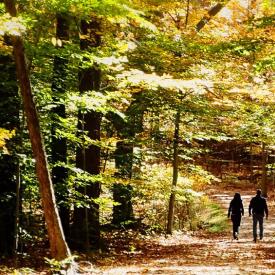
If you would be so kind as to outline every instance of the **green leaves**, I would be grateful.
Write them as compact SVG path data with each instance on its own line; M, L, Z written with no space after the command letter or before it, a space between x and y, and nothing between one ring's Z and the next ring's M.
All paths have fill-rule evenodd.
M251 142L264 142L267 144L273 144L275 136L274 133L274 129L275 125L274 121L275 115L275 110L272 105L268 106L265 104L261 105L260 103L255 102L251 103L241 104L238 110L236 110L236 119L238 119L237 125L236 129L241 138L247 140Z
M272 71L271 72L275 70L275 54L273 53L272 52L269 56L265 56L264 58L258 60L253 66L254 67L256 72L259 73L263 73L268 71Z

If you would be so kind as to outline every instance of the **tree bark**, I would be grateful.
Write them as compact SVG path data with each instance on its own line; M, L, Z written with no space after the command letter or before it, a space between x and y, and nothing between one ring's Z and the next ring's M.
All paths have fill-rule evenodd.
M72 231L73 236L72 243L76 249L88 251L92 248L95 249L99 248L100 240L99 207L98 203L91 202L90 208L75 208L74 213ZM87 148L78 148L76 156L76 166L89 173L92 175L96 175L100 174L100 146L91 145ZM98 112L89 110L84 115L80 110L78 118L78 128L79 132L86 132L90 139L95 140L100 140L101 120L102 115ZM98 19L88 21L84 20L81 21L81 33L83 37L80 41L80 46L81 50L87 50L92 47L97 47L101 45L100 25ZM101 79L101 70L95 67L89 67L81 70L79 74L79 90L83 95L86 91L99 90ZM100 195L100 182L91 182L84 188L77 190L92 199L97 199Z
M134 221L134 217L132 203L131 201L132 197L132 186L127 184L128 185L117 183L113 184L113 198L115 202L120 204L113 207L113 221L112 221L114 225L119 226L123 225L123 223L128 222ZM118 171L118 176L127 179L131 179L132 175L133 153L133 143L128 141L119 141L116 146L115 157L115 164Z
M38 178L43 210L44 212L48 235L50 244L51 254L52 257L58 260L62 260L70 256L70 251L66 243L57 208L52 184L48 168L48 165L44 148L39 122L37 111L34 103L33 98L29 76L26 63L22 36L12 36L13 50L16 66L17 77L23 101L23 105L27 120L27 124L28 128L33 152L36 163L36 173ZM15 2L11 0L4 0L6 10L12 17L16 17L16 11Z
M64 232L67 239L69 238L70 212L68 206L64 205L68 194L67 186L68 170L63 166L59 165L53 167L52 172L52 179L55 190L58 207L61 220ZM54 60L53 77L52 89L53 95L53 101L56 106L52 109L54 116L54 120L57 117L66 118L66 112L65 105L59 101L64 95L66 91L66 87L64 87L64 79L66 79L67 73L67 68L68 60L65 58L59 56L55 56ZM67 141L65 137L57 138L56 135L56 131L60 124L53 121L52 124L52 141L51 145L52 153L52 161L54 165L59 162L63 163L67 163ZM60 40L62 44L69 39L69 20L67 15L59 13L56 17L57 17L56 28L56 36L57 40Z
M115 116L109 118L112 120L117 132L118 132L118 136L121 141L117 142L116 146L116 150L114 155L115 159L115 165L117 172L118 177L123 178L127 180L132 178L132 173L134 154L134 144L132 140L135 138L136 133L142 132L142 124L144 109L143 93L139 92L134 95L134 100L128 108L126 112L127 120L123 120L122 118ZM132 195L133 189L131 185L127 184L114 183L113 188L113 197L114 201L120 204L113 207L113 218L112 223L119 227L126 224L132 226L136 223L133 210L132 201Z
M220 12L222 8L226 5L229 0L227 0L220 2L215 5L208 11L207 15L206 15L197 23L196 27L196 31L199 32L214 16Z
M169 203L168 215L167 222L167 234L172 234L173 228L174 213L175 195L175 189L177 184L178 176L178 155L179 135L180 115L180 110L177 110L175 121L174 139L173 142L173 171L172 188Z
M262 195L265 197L267 197L268 190L267 185L267 167L266 169L267 161L267 155L266 146L264 142L262 144L262 176L261 183Z
M187 28L189 16L190 8L190 0L187 0L186 12L185 23L185 28Z

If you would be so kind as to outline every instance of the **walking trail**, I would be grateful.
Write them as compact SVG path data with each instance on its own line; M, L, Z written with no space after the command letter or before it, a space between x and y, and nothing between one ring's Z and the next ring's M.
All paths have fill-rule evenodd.
M242 220L239 237L238 241L231 239L231 231L220 234L207 234L195 237L177 233L172 236L167 238L161 237L155 239L145 240L140 244L135 244L137 252L120 254L115 255L107 260L97 263L97 269L92 272L88 272L84 274L118 275L131 274L165 274L170 275L177 274L220 274L224 275L231 274L275 274L275 225L274 208L271 204L274 200L268 200L268 205L270 209L269 219L264 221L264 239L254 244L252 234L252 219L248 215L248 207L250 199L255 195L255 191L241 191L241 195L243 200L245 211L245 215ZM213 199L224 207L225 215L227 214L227 208L235 192L240 190L231 190L225 191L223 190L218 193L211 195Z

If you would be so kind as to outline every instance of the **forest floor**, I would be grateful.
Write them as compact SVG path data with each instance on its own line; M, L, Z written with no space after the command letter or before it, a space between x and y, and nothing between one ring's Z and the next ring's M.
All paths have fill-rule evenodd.
M264 239L255 243L253 242L252 229L252 218L248 216L248 207L250 199L255 195L255 189L243 190L233 188L228 190L220 189L213 190L210 194L213 200L223 206L226 216L228 205L235 192L241 192L245 210L245 214L242 220L239 237L239 240L232 240L230 226L230 231L218 234L208 233L202 233L194 235L190 235L181 233L176 233L169 237L161 236L142 240L138 240L133 244L135 248L134 252L121 251L113 255L106 259L97 262L93 271L86 270L83 274L121 275L128 274L165 274L169 275L180 274L220 274L224 275L231 274L275 274L275 215L274 198L273 194L268 200L268 204L270 212L269 219L264 221Z
M117 232L117 235L112 235L109 240L109 252L103 252L100 256L95 255L82 256L77 260L79 265L79 274L94 275L159 274L175 275L184 274L207 274L219 275L235 274L275 274L275 205L274 194L269 195L268 204L270 212L269 219L264 221L264 240L253 243L252 228L252 218L248 216L248 207L250 199L256 194L254 188L248 188L241 190L237 188L225 188L216 187L206 192L210 197L224 208L224 214L227 215L227 210L229 203L235 192L240 192L243 200L245 210L245 214L242 220L239 237L239 240L232 240L231 233L231 225L228 231L221 233L211 233L201 232L194 234L175 232L172 236L158 235L153 236L149 235L141 235L134 231ZM40 265L39 260L34 257L26 262L33 263L32 267L19 261L15 264L12 260L6 265L0 262L0 274L20 274L43 275L50 274L48 268L46 267L44 258L41 258ZM37 250L36 255L41 254Z

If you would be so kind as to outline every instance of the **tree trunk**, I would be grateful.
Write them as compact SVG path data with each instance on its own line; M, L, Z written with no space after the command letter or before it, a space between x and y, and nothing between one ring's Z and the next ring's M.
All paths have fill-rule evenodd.
M267 161L267 153L265 144L263 141L262 146L262 176L261 183L262 195L265 197L267 197L268 188L267 187L267 167L266 169Z
M65 105L59 102L60 98L64 97L66 91L66 87L64 85L64 79L66 79L67 73L67 66L68 60L64 58L59 56L55 56L54 60L53 77L52 89L53 95L53 101L56 106L52 110L53 114L52 131L52 142L51 146L52 152L52 160L53 164L60 163L66 164L67 160L67 143L66 138L61 137L61 138L56 137L56 131L60 125L55 119L66 118L66 114ZM68 173L67 169L59 164L58 166L54 166L52 170L52 179L55 190L58 207L61 220L64 232L68 240L69 234L70 212L68 206L63 205L68 195L67 184ZM63 43L69 40L69 22L67 14L57 14L56 31L56 38Z
M123 141L118 141L116 145L115 158L115 164L117 171L117 176L126 179L132 179L132 173L134 154L134 147L133 140L136 134L142 132L142 125L144 109L143 104L143 93L139 92L134 95L134 100L126 111L127 121L124 120L119 117L115 116L111 118L118 133L119 138ZM127 224L132 225L135 221L132 204L132 187L129 183L128 185L118 183L114 183L113 188L113 197L114 201L120 204L113 207L113 225L119 226Z
M254 171L254 167L253 152L253 145L254 144L250 143L250 152L249 156L250 154L249 165L249 169L250 171L249 170L250 181L253 181Z
M190 8L190 0L187 0L186 12L185 23L185 28L187 28L189 16Z
M92 248L99 248L100 238L99 209L99 205L96 202L91 202L90 208L75 208L74 212L72 232L73 236L72 242L75 248L79 250L84 250L88 251ZM76 166L89 173L92 175L96 175L100 174L100 147L91 144L88 148L80 148L77 150L76 161ZM89 110L84 114L79 111L78 124L78 128L80 132L85 131L92 140L100 140L101 120L102 115L98 112ZM88 22L84 20L81 23L81 33L83 37L80 42L80 48L85 51L91 47L97 47L101 45L100 24L96 19ZM86 91L99 90L101 78L101 73L99 69L95 67L84 69L82 69L79 75L80 82L79 87L81 93L84 94ZM80 188L78 191L93 199L99 198L100 194L100 182L91 182L84 188Z
M18 224L16 219L17 215L17 203L21 202L17 198L16 193L17 189L17 177L18 159L17 155L18 141L18 132L16 132L16 136L7 142L7 147L9 151L9 154L0 154L0 177L1 181L0 188L0 255L12 255L16 250L15 244L17 233ZM14 61L10 55L0 55L0 93L1 97L0 112L0 126L8 130L19 129L19 115L20 105L16 80L15 67Z
M118 183L113 185L113 198L115 202L120 204L113 207L113 224L117 226L125 225L126 222L134 222L134 217L132 204L131 200L132 196L132 186L128 184L127 185ZM133 146L132 142L126 141L119 141L116 146L115 157L115 164L118 171L118 176L127 179L131 179L132 173L133 151Z
M92 202L89 209L85 208L75 208L74 213L72 231L72 243L75 248L79 250L89 251L92 247L98 249L100 240L99 208L97 203ZM77 150L76 161L76 166L81 169L88 172L92 175L98 175L100 172L100 147L92 145L87 148L80 148ZM94 112L79 115L79 130L83 126L83 131L87 131L90 138L94 140L99 140L100 136L101 114ZM79 188L79 192L93 199L99 198L100 194L100 182L91 182L84 188ZM81 125L83 121L84 125Z
M179 134L180 114L180 110L178 110L176 114L175 123L174 137L173 144L173 171L172 188L169 203L168 215L167 222L167 234L172 234L173 228L174 212L175 196L176 188L178 177L178 154Z
M196 27L196 31L199 32L214 16L220 12L222 8L226 5L229 0L227 0L220 2L215 5L208 11L207 15L206 15L197 23Z
M248 5L247 9L248 17L251 21L255 16L256 9L257 7L257 0L248 0Z
M19 250L20 236L20 232L19 230L21 222L22 206L22 198L21 179L21 170L19 160L17 164L16 179L16 205L15 212L14 231L14 252L16 252Z
M43 210L45 217L50 245L51 252L51 256L57 260L61 260L70 256L70 252L65 240L57 208L52 184L50 176L40 128L37 111L34 103L29 76L26 63L23 42L21 36L12 36L12 41L16 66L17 77L19 84L22 97L24 110L26 115L28 128L33 152L36 163L36 172L38 178ZM16 17L16 10L14 1L10 0L4 0L5 6L7 11L12 17Z

